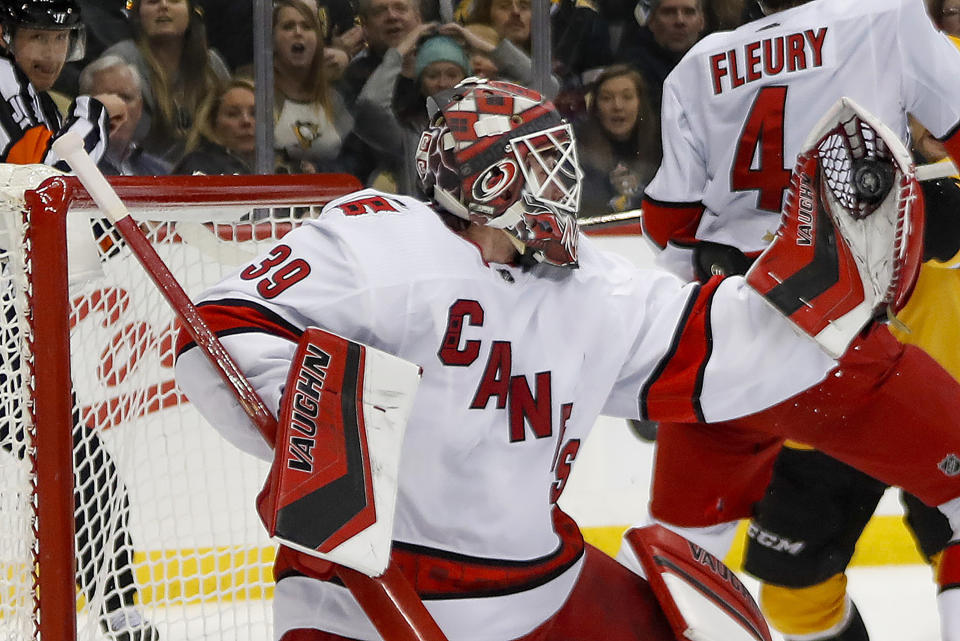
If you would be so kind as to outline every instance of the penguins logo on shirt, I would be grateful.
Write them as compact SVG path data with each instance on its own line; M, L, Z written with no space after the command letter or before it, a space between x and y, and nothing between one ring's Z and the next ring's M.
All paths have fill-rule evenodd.
M318 124L314 122L308 122L297 120L292 127L300 146L304 149L309 149L315 140L319 137L320 133Z

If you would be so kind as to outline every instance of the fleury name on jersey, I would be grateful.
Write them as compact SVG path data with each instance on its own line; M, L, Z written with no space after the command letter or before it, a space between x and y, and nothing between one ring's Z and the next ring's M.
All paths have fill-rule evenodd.
M782 35L772 36L746 43L740 47L708 55L714 95L738 88L761 79L800 72L825 66L825 46L829 30L826 26L815 30L811 29Z

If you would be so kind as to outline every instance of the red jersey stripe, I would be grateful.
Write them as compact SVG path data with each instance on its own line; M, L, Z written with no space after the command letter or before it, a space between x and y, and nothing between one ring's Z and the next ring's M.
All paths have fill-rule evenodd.
M700 203L671 203L658 201L645 196L642 206L643 215L641 220L643 233L662 249L671 241L678 242L682 244L693 244L697 242L696 233L705 207Z
M197 306L200 316L217 336L245 331L256 331L275 335L296 342L303 332L264 307L251 302L238 299L214 301ZM177 356L195 344L178 319L177 325L178 331L176 349Z
M712 350L712 334L710 316L713 297L723 278L718 276L699 287L680 323L672 348L641 393L641 403L645 417L658 421L681 422L705 422L699 401L705 367Z
M584 550L582 534L573 520L555 507L553 514L554 528L560 538L560 544L554 552L543 557L526 561L477 558L424 547L395 542L390 560L407 578L419 596L424 599L473 598L517 593L545 584L571 567L582 557ZM329 564L281 545L274 567L274 577L278 581L286 577L301 574L338 582Z

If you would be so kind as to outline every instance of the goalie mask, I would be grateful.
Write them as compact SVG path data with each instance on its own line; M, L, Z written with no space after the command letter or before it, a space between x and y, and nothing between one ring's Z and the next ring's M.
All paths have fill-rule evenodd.
M510 83L468 78L452 89L428 99L430 125L421 138L416 155L416 166L424 192L443 210L475 223L502 229L522 244L525 255L539 261L561 266L576 266L577 221L582 175L577 159L575 141L571 126L564 122L552 104L536 92Z
M81 20L80 7L74 0L7 0L0 3L0 23L3 27L3 38L8 51L12 51L12 39L17 28L21 27L41 30L70 31L70 39L66 61L71 62L81 60L85 54L85 26Z

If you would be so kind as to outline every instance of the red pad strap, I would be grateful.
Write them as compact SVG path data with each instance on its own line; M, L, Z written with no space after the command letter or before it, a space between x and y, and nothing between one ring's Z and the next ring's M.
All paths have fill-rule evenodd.
M287 379L280 413L274 460L266 485L257 500L257 509L270 535L295 546L325 553L376 522L370 461L361 406L365 352L364 346L311 327L302 336Z
M678 639L695 638L696 630L717 632L721 627L728 638L771 641L770 631L758 605L734 572L707 551L677 534L658 525L630 529L625 535L625 539L635 553L647 574L647 579ZM703 630L703 622L711 626L711 630ZM691 595L699 595L699 601Z

